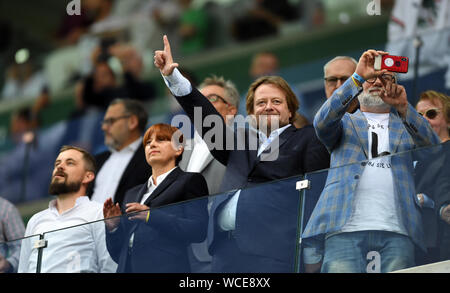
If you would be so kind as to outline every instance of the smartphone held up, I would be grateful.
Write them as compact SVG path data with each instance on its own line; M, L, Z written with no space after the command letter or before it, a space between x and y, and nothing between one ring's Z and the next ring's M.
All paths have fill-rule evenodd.
M376 70L378 70L387 69L388 71L402 73L407 73L408 71L408 67L409 61L408 57L400 56L388 55L384 55L380 56L380 55L375 57L374 68Z

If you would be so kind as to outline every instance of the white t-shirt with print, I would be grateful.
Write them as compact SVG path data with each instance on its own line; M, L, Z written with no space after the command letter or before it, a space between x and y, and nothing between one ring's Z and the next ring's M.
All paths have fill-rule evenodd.
M351 218L342 228L341 232L349 232L370 230L383 231L389 231L407 235L406 229L402 225L398 212L398 198L393 179L390 156L385 156L377 157L377 155L390 151L389 146L389 113L383 114L369 113L363 112L368 121L368 143L369 159L360 178L355 191ZM374 139L379 142L374 144Z

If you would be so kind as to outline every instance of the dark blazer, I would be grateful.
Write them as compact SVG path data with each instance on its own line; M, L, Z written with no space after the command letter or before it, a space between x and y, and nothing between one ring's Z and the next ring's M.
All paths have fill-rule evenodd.
M143 145L141 143L125 169L122 175L118 186L115 194L113 198L114 202L119 204L122 208L122 203L124 199L126 192L133 187L137 185L145 183L152 174L151 168L148 164L145 158L145 154ZM96 161L97 165L97 173L101 169L103 165L110 156L112 152L106 151L95 156ZM89 190L87 194L90 199L93 193L93 190L95 186L95 179Z
M261 156L257 157L257 147L251 145L252 141L258 141L256 132L250 129L242 128L235 130L226 127L222 118L222 140L226 144L227 138L234 137L235 148L231 150L227 148L214 148L210 152L218 161L227 166L226 172L221 187L221 191L245 188L241 193L237 204L236 227L234 234L239 249L244 253L272 258L285 262L287 267L292 268L294 259L298 204L298 193L293 185L288 191L282 183L276 183L266 192L258 188L252 188L262 183L285 178L329 167L329 155L327 151L317 138L313 129L310 125L300 129L290 126L279 136L277 149L275 141L271 144L269 152L265 151ZM224 205L234 193L234 192L214 197L208 227L209 252L214 255L215 245L221 238L226 237L217 224L217 217ZM191 93L177 99L192 121L194 121L194 107L202 107L202 121L209 115L219 115L211 103L194 87ZM200 132L204 137L212 127L203 126ZM237 143L244 143L244 147L237 148ZM294 197L288 194L293 191Z
M207 218L207 198L193 199L208 194L206 182L201 174L184 172L180 168L176 168L161 182L144 204L150 207L150 216L148 222L137 220L129 220L126 215L122 216L117 230L106 233L107 248L114 261L118 263L117 272L189 272L190 268L187 253L187 248L192 242L202 242L206 238ZM147 191L147 184L143 184L130 189L126 194L124 202L124 208L127 203L140 202L143 196ZM133 248L129 248L129 239L134 232Z

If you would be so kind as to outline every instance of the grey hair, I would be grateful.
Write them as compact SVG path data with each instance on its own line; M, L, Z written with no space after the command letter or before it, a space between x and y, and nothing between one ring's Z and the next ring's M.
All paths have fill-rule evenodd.
M346 60L352 62L355 66L356 67L358 63L355 59L349 56L337 56L326 63L323 68L324 72L324 77L326 73L327 68L328 70L329 65L336 61L341 60Z
M208 77L200 84L199 89L201 89L207 86L214 85L221 87L225 90L226 95L225 99L231 104L237 108L239 108L239 103L240 99L238 91L236 87L232 81L230 80L225 80L224 77L220 77L213 75L210 77Z

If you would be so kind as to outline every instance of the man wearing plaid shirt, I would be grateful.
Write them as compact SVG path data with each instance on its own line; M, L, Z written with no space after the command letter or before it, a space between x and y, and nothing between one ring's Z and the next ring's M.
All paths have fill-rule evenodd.
M321 272L388 272L413 266L415 245L423 249L424 243L419 203L415 194L412 172L413 165L408 153L403 155L385 156L414 149L414 148L439 143L439 139L429 126L426 120L420 116L408 102L405 89L396 83L396 76L386 70L374 70L375 56L388 54L382 51L368 50L360 58L355 72L324 104L315 116L314 125L318 137L331 153L331 168L328 173L326 184L302 236L305 240L304 259L306 271L315 271L321 266ZM357 96L361 108L353 114L346 113L347 108ZM378 256L379 263L374 269L367 260L372 260Z
M17 272L20 250L20 245L22 243L18 240L24 236L25 228L24 223L16 207L8 201L0 197L0 273L10 273Z

